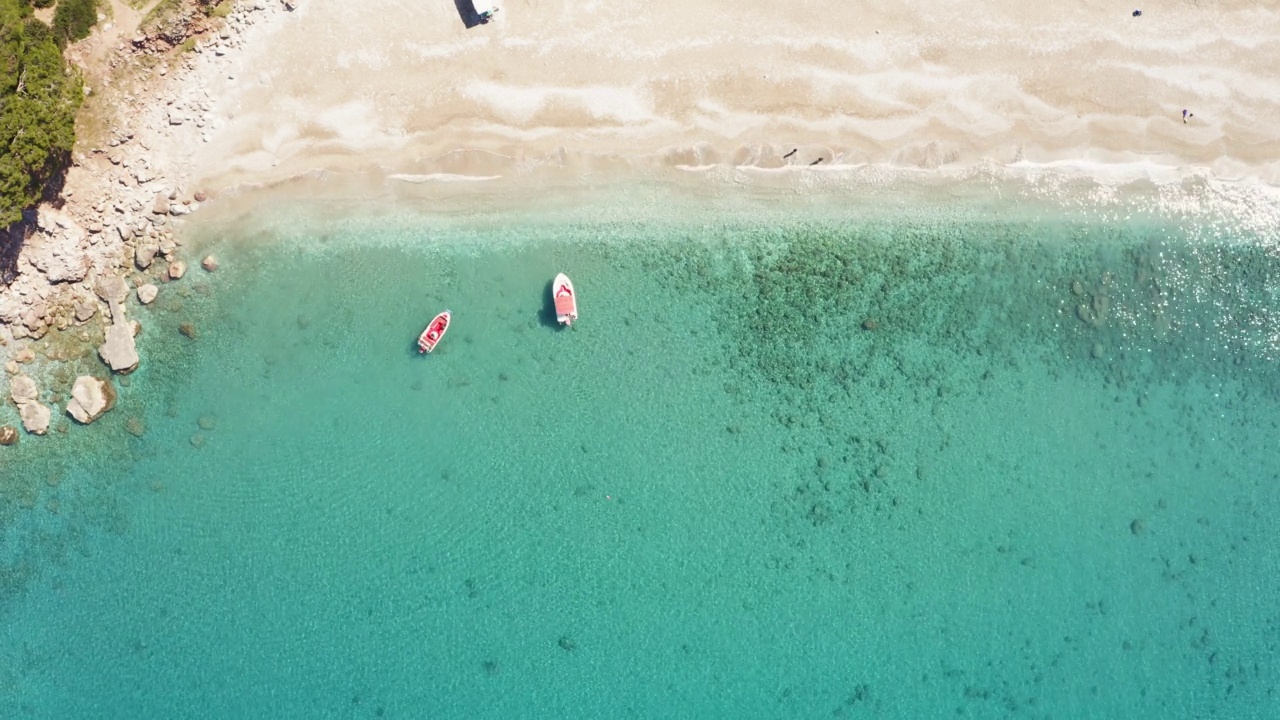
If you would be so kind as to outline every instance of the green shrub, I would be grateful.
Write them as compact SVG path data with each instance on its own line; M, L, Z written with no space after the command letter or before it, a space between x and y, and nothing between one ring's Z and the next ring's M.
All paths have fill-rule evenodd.
M223 0L222 2L205 6L205 12L209 17L220 18L225 18L229 16L234 8L234 0Z
M53 24L54 37L58 39L59 43L64 45L87 37L91 29L97 20L97 0L61 0L56 6Z
M145 28L154 27L173 14L181 8L181 0L159 0L142 19L140 26Z
M30 8L24 0L0 0L0 229L21 220L23 210L37 204L49 181L65 167L75 140L75 114L83 97L80 77L68 70L50 27L30 16Z
M50 7L54 4L55 0L31 0L32 5L37 8L46 8Z

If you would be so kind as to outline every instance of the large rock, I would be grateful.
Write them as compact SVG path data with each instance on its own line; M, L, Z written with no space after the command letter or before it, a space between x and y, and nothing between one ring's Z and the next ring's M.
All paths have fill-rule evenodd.
M51 409L37 402L31 402L19 405L19 412L23 425L27 432L37 435L43 435L47 433L52 416Z
M176 280L180 279L185 275L187 268L186 263L181 261L174 261L169 266L168 271L168 275L171 280Z
M108 303L113 302L122 302L129 295L129 288L126 282L122 278L112 275L100 276L95 284L95 291L98 296Z
M68 404L67 409L68 414L78 422L82 424L91 423L113 408L116 401L116 394L110 382L90 376L81 376L76 379L72 391L72 398Z
M77 300L74 305L74 317L79 322L86 322L96 314L98 305L90 300Z
M201 264L204 270L211 273L217 271L219 268L219 264L215 256L209 255L202 260Z
M158 295L158 286L148 283L137 288L137 296L140 303L146 305L154 302Z
M10 395L13 402L20 407L25 404L36 402L39 394L38 388L34 380L30 377L23 374L14 376L10 380Z
M85 235L84 231L69 214L48 204L42 204L37 209L37 226L46 233L52 235L62 232L66 232L74 237L79 238Z
M10 298L0 301L0 323L15 323L20 322L23 310L23 306L14 298Z
M133 371L138 365L140 360L136 348L132 324L124 321L117 321L108 328L105 341L98 349L99 356L114 372L126 374Z
M159 251L159 247L158 243L148 242L142 242L135 248L135 264L138 269L144 270L150 267L155 257Z
M44 317L46 310L45 308L39 308L33 307L28 309L24 312L21 320L24 327L34 333L40 330L45 324Z
M79 282L85 279L92 264L89 257L76 251L47 251L33 253L30 259L32 263L52 283Z

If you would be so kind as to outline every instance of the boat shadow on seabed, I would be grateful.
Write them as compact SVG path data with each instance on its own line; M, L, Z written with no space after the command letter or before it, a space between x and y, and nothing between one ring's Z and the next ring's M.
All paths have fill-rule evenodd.
M543 293L544 303L538 314L539 325L558 330L565 329L558 320L553 293L554 280L546 282Z

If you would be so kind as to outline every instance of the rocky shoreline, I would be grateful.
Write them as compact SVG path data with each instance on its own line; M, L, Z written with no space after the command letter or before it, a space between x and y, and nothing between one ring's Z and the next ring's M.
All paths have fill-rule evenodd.
M203 192L187 185L184 145L208 140L219 121L210 115L211 100L203 85L211 73L226 73L227 56L243 44L248 29L293 9L296 0L241 0L218 25L187 7L173 21L146 32L138 31L108 50L103 92L114 116L102 146L90 147L80 140L59 199L38 207L35 224L17 259L15 279L0 291L0 364L4 365L8 396L26 433L45 436L60 408L79 424L92 423L116 405L115 381L140 366L136 341L144 325L134 314L187 275L188 267L182 236L183 221L208 199ZM0 415L0 446L16 444L21 434ZM200 262L205 273L216 272L219 262L209 255Z

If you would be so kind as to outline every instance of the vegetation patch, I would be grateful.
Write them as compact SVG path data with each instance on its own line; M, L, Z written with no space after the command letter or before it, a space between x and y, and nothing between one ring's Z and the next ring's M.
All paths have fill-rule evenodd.
M204 10L207 16L215 18L225 18L229 16L234 8L234 0L215 0L205 6Z
M159 0L143 18L141 22L141 27L149 27L164 21L174 14L182 5L181 0Z
M53 23L53 33L59 44L63 45L80 40L88 36L92 28L97 22L97 8L98 0L60 0L56 5Z
M0 149L0 229L19 223L24 210L37 204L51 180L65 167L75 140L75 115L83 97L81 79L64 61L54 31L33 16L29 0L0 0Z

